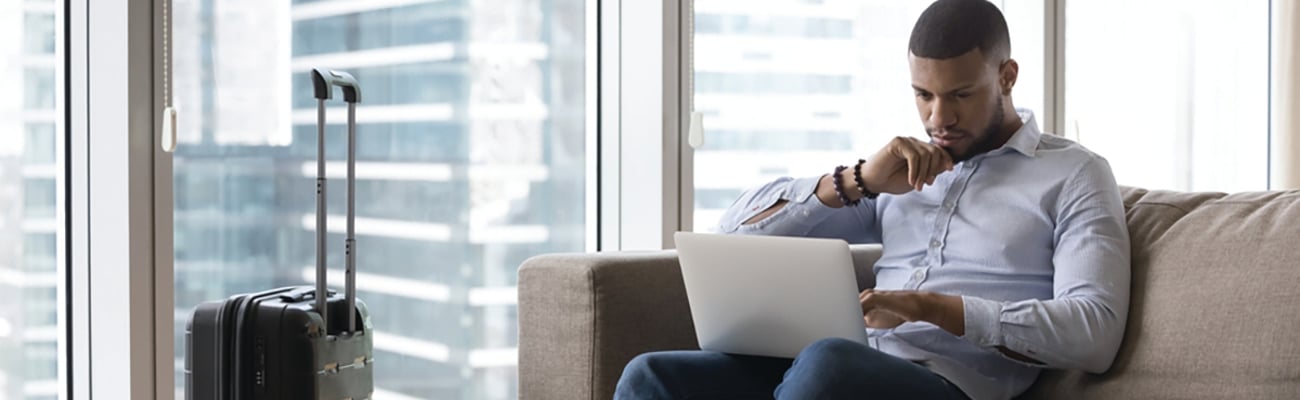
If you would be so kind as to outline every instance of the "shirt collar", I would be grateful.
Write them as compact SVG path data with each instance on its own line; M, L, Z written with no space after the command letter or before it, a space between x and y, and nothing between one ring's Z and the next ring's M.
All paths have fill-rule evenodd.
M1034 114L1031 109L1023 108L1017 108L1016 111L1022 122L1022 126L1013 135L1003 146L1003 148L1008 148L1019 152L1030 157L1034 157L1042 134L1037 125Z

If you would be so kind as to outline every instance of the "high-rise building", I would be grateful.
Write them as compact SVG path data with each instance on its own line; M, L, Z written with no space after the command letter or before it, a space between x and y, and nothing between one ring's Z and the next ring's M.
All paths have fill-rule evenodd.
M17 82L5 81L6 86L18 88L17 95L0 99L0 228L0 305L0 355L0 398L21 399L54 399L57 394L58 359L57 296L56 250L59 225L56 221L56 187L61 169L56 165L57 127L57 79L62 69L56 53L56 18L60 11L53 2L27 0L0 3L0 60L0 73L7 79L17 78Z
M184 324L195 303L271 287L304 284L314 279L314 188L316 145L316 113L307 72L316 65L351 72L362 85L362 101L358 108L357 171L358 296L370 307L375 329L377 398L515 399L516 342L515 269L527 256L585 249L584 2L580 0L442 1L292 1L277 6L254 0L174 0L176 100L181 112L181 141L174 159L177 365L182 365ZM342 102L330 103L328 138L329 269L340 273L343 266L344 140ZM342 287L341 274L330 274L332 286Z
M898 117L915 114L910 101L905 55L907 34L920 3L874 0L834 0L765 4L761 8L742 0L699 0L694 3L694 108L704 115L705 143L695 154L695 230L713 231L723 211L745 190L782 176L804 177L827 173L837 164L847 164L869 155L893 136L915 134L915 119Z

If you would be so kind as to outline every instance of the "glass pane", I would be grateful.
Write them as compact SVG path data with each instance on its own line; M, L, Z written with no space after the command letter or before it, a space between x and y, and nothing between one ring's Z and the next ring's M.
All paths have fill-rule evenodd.
M315 104L308 76L309 67L322 66L351 72L363 86L357 140L358 295L370 308L375 329L377 399L516 399L516 269L524 259L540 253L586 250L585 193L585 111L585 0L547 0L355 2L351 1L173 0L175 104L180 111L180 143L174 157L174 215L177 393L183 393L184 325L196 303L277 287L310 284L314 278L314 186L316 149ZM332 174L327 193L331 216L328 264L342 271L345 191L341 161L345 158L343 113L331 114L326 138Z
M704 115L705 145L695 151L695 231L713 231L721 214L742 191L781 176L815 176L830 172L838 164L849 164L878 150L889 138L902 135L925 136L914 105L906 56L909 37L916 19L930 1L863 0L777 0L756 8L747 0L696 0L694 12L694 109ZM1012 38L1012 55L1021 65L1021 75L1013 92L1017 107L1042 109L1043 6L1040 0L994 0L1004 11Z
M1120 184L1157 189L1235 192L1267 189L1268 146L1269 2L1227 2L1215 0L1179 1L1176 6L1157 0L1068 1L1066 31L1066 134L1108 159Z
M26 0L0 0L0 61L0 86L17 91L0 98L0 399L56 399L61 385L58 372L63 365L57 349L64 336L59 326L58 293L63 280L57 269L62 256L59 238L64 226L60 199L65 171L58 155L63 154L62 95L63 86L62 37L55 34L62 28L63 6L54 2Z

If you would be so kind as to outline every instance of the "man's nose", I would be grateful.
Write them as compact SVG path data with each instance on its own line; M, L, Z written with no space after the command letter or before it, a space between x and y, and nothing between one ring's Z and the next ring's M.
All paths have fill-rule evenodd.
M928 122L931 128L936 130L953 126L957 123L957 118L953 104L943 99L935 99L930 105L931 108Z

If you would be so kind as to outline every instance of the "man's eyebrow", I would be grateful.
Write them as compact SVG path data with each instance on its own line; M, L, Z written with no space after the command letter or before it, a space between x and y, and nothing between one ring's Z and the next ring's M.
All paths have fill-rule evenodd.
M954 93L963 91L968 90L974 88L977 84L972 83L957 88L957 89L952 90L948 93ZM930 93L931 91L922 88L913 84L912 87L915 91L919 92Z

